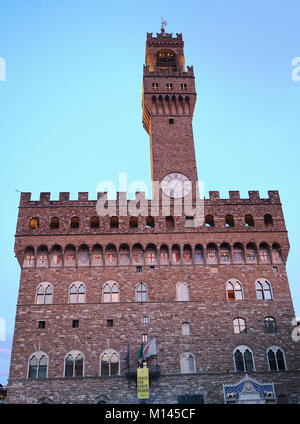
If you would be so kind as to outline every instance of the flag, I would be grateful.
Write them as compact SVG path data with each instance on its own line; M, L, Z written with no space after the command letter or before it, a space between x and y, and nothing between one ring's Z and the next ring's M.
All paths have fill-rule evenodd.
M146 345L143 350L143 358L146 359L146 358L157 354L156 343L156 338L152 339L146 344Z
M140 364L142 362L144 358L143 357L143 342L142 342L139 350L137 359Z
M127 365L127 369L129 369L130 361L129 356L130 352L129 341L128 344L125 360Z

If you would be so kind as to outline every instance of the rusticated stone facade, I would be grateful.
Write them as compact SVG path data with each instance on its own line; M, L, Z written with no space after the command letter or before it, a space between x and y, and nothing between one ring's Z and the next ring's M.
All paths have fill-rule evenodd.
M202 395L205 403L229 403L224 386L237 384L248 376L253 387L271 387L271 402L300 402L300 378L299 343L292 339L294 312L286 271L289 243L278 191L269 191L268 199L261 199L257 191L249 191L249 199L240 199L239 192L233 191L223 200L215 190L203 203L203 221L199 227L185 214L175 216L173 200L167 217L160 197L158 213L154 215L151 203L143 193L137 193L136 202L143 212L135 220L124 210L131 209L125 193L117 193L115 216L98 216L97 200L89 200L87 193L79 193L78 200L69 200L69 193L60 193L59 200L50 200L50 193L41 193L40 200L31 200L30 192L21 194L15 246L15 252L21 268L21 274L7 399L9 403L51 402L56 403L137 403L136 386L137 355L143 337L157 340L157 356L147 359L150 375L150 403L176 403L182 395ZM196 97L192 67L184 71L183 43L181 33L174 38L170 34L148 34L143 97L143 123L151 138L152 176L160 181L169 172L185 173L194 184L197 178L192 129L192 115ZM80 365L72 378L67 372L67 359L70 352L80 356ZM235 351L240 348L240 352L251 352L251 365L248 369L244 358L244 371L240 370ZM118 359L114 369L111 361L107 376L101 361L105 352L114 353ZM268 352L270 348L283 354L271 364ZM271 318L274 325L272 332L267 329L266 318ZM129 342L130 350L130 368L125 361ZM242 319L245 327L236 329L236 319ZM155 59L161 50L162 58L158 69ZM180 90L187 91L188 95L181 97ZM105 199L105 193L99 193L98 199ZM174 84L165 91L165 83ZM171 143L175 147L170 155ZM186 364L184 354L190 358Z

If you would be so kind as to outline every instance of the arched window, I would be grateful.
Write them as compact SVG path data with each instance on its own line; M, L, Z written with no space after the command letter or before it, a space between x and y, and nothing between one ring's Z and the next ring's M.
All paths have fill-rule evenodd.
M267 243L261 243L259 247L259 255L260 263L263 264L269 264L271 263L270 256L270 252L269 247Z
M110 219L110 228L119 228L119 218L116 216L112 216Z
M270 371L279 371L286 370L286 363L284 353L279 347L275 346L271 346L268 350L267 353L269 368Z
M154 228L155 224L154 217L150 216L149 215L146 219L146 228L151 229L149 228Z
M39 351L32 354L29 360L28 373L28 378L36 379L37 378L47 378L48 358L48 356L43 352Z
M248 214L245 217L245 223L246 227L253 227L254 225L254 220L252 215Z
M111 349L107 349L107 350L100 354L100 376L107 376L120 375L120 359L119 355L115 350Z
M229 244L225 243L222 243L220 247L220 258L221 264L230 264L231 262L231 250Z
M84 357L82 353L78 351L70 351L65 358L65 372L64 376L67 377L82 377L84 374Z
M59 229L59 218L57 217L52 217L50 223L50 229Z
M182 335L190 335L190 324L186 322L182 323Z
M262 279L260 279L256 281L256 287L257 299L262 300L270 300L273 298L272 293L271 284L267 281L269 280Z
M90 220L90 228L99 228L100 223L99 218L98 216L93 216Z
M134 216L131 216L129 220L129 224L130 228L137 228L138 226L138 217Z
M34 267L35 263L35 252L34 247L30 246L27 246L25 250L25 253L23 263L23 267Z
M103 301L104 303L119 302L119 288L116 282L114 281L109 281L107 282L106 282L103 288Z
M244 263L244 249L242 244L240 243L235 243L233 247L233 255L234 263L236 264L240 264Z
M234 219L232 215L228 214L227 216L226 214L225 221L225 227L234 227L235 223L234 225Z
M86 289L84 284L80 282L75 282L71 285L70 290L69 299L69 303L85 303L86 299Z
M205 226L208 227L213 227L215 226L214 219L212 215L207 215L205 219Z
M181 373L184 374L188 373L188 374L196 372L195 361L194 355L192 353L188 352L183 352L185 353L181 354L180 359Z
M47 282L43 282L38 286L36 294L36 304L52 304L53 296L53 289L51 284Z
M156 66L160 68L160 71L166 71L167 68L171 68L172 70L176 71L177 68L176 63L176 57L175 53L171 50L167 49L162 49L157 52L156 62Z
M146 284L142 283L139 283L137 287L137 301L140 302L146 302L147 300L147 288Z
M189 293L188 286L186 283L182 282L176 284L176 300L179 301L189 301Z
M265 329L266 333L272 334L276 334L277 332L276 322L274 318L270 316L269 316L264 319L264 321Z
M70 226L72 229L76 229L79 228L79 217L75 216L74 215L71 219Z
M30 224L30 229L33 230L38 230L39 228L39 218L35 217L33 217L32 219L31 217Z
M277 243L273 243L272 248L272 260L274 264L279 264L283 262L282 259L282 253L281 246Z
M271 215L269 214L265 214L264 217L264 222L266 227L273 227L273 219Z
M243 300L243 294L242 287L241 283L238 280L232 279L228 281L227 280L226 286L227 296L228 300Z
M248 243L246 247L246 263L249 264L256 264L257 262L257 249L255 244L253 243Z
M233 321L233 326L234 334L242 334L246 333L246 322L244 318L235 318Z
M236 371L249 372L255 371L252 351L246 346L239 346L235 349L234 354L234 359L235 367Z
M47 246L43 245L42 245L38 247L37 252L37 267L47 267L48 265L48 250Z

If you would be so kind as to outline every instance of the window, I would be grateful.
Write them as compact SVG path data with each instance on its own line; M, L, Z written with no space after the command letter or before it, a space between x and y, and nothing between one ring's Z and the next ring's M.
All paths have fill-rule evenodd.
M235 318L233 321L233 326L234 334L242 334L246 333L246 323L245 319L241 318Z
M149 322L149 317L145 315L142 317L142 323L144 324L148 324Z
M253 227L254 225L254 221L253 216L248 214L248 215L245 216L245 223L246 227Z
M158 90L159 85L157 84L159 83L152 83L152 89L154 90Z
M187 89L187 84L185 83L181 83L181 90L186 91Z
M72 328L79 328L79 320L73 320L72 323Z
M108 319L107 322L107 327L113 327L114 321L113 323L113 319Z
M86 289L84 284L80 282L76 282L72 284L70 288L69 303L85 303L86 293Z
M99 217L97 216L93 216L90 220L90 228L99 228L100 223L99 221Z
M179 301L189 301L189 292L187 284L182 282L183 283L177 283L176 286L176 300Z
M239 346L235 349L234 354L234 359L235 367L236 371L247 372L251 372L255 370L254 367L253 355L250 349L246 346Z
M43 352L35 352L30 358L29 362L28 373L28 378L46 378L47 376L48 359L47 355Z
M226 215L225 220L225 227L234 227L235 223L234 225L234 220L233 216L229 214L230 215Z
M52 303L53 293L53 289L51 284L46 282L42 283L38 286L36 297L36 304L50 304Z
M155 217L149 216L146 219L146 228L151 229L149 228L154 228L155 225L154 218Z
M221 264L230 264L231 262L231 255L230 246L226 243L222 243L220 247L220 260Z
M129 224L130 228L137 228L138 226L138 218L134 216L132 216L131 218L130 216Z
M257 262L257 252L256 245L253 243L248 243L246 247L246 263L249 264L256 264Z
M236 264L240 264L244 263L244 252L243 245L240 243L235 243L233 247L233 255L234 263Z
M207 246L207 264L217 264L218 262L218 253L217 246L214 244L212 243Z
M169 91L173 90L173 84L171 83L167 83L166 86L167 90Z
M142 341L143 343L147 343L148 341L148 335L146 334L142 334Z
M268 349L267 353L269 368L270 371L279 371L286 370L286 364L284 354L282 350L278 347L277 346L273 346Z
M137 287L137 301L140 302L146 302L147 300L147 286L143 283L139 283Z
M265 331L267 333L272 334L276 334L277 332L276 322L274 318L270 316L269 316L264 319Z
M38 230L39 228L39 218L34 217L34 219L33 217L30 221L30 229L33 230Z
M66 356L65 361L65 377L82 377L83 375L84 358L81 352L77 351L72 351Z
M116 216L114 216L110 218L110 228L119 228L119 218Z
M205 219L205 226L208 227L213 227L215 226L214 219L212 215L207 215Z
M196 372L195 367L195 359L192 353L188 352L184 352L180 357L181 373L194 373Z
M174 124L174 118L169 118L169 123L170 125Z
M190 335L190 327L189 323L185 322L183 323L182 324L182 335Z
M175 225L174 221L174 217L170 216L167 216L165 220L166 224L166 228L167 230L171 230L174 229Z
M270 256L269 246L265 243L261 243L259 249L259 255L260 263L263 264L269 264L271 263Z
M116 282L112 281L106 282L103 288L103 301L104 303L119 302L119 288Z
M57 217L53 217L52 219L51 217L50 225L50 229L59 229L59 218Z
M115 350L111 349L108 349L100 355L100 375L103 376L108 376L119 375L120 373L120 359L118 354Z
M273 263L278 264L282 263L282 253L281 246L277 243L273 243L272 248L272 259Z
M256 289L257 299L262 300L270 300L273 298L272 293L271 287L270 283L266 280L262 279L256 281Z
M269 214L265 214L264 217L264 222L266 227L273 227L273 219L271 215Z
M227 295L228 300L241 300L243 299L243 295L242 286L240 282L238 280L232 279L226 283L226 287Z
M195 226L194 217L192 216L187 216L185 219L185 226L189 228L194 228Z
M136 268L136 272L141 273L142 271L142 266L137 266Z
M45 321L39 321L38 324L38 329L45 329Z
M71 218L70 226L72 229L76 229L79 228L79 218L76 216L75 216Z

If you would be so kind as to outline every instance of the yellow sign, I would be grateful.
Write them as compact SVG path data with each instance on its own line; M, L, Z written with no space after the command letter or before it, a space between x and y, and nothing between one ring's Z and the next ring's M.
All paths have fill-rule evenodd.
M149 397L149 375L148 368L137 368L137 395L138 399L148 399Z

